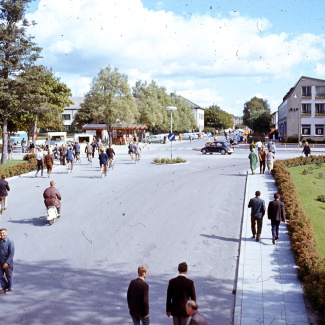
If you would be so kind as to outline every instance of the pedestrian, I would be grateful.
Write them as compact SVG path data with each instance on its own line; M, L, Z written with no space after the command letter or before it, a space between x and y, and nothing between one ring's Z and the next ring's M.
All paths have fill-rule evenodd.
M119 140L120 145L122 145L122 141L123 141L122 137L120 137Z
M268 208L267 213L268 211L268 217L271 221L272 242L274 244L276 243L275 242L279 237L278 233L279 229L279 225L281 220L285 223L286 223L285 214L285 210L283 202L279 201L280 197L279 193L275 193L274 196L274 200L269 202Z
M50 151L48 151L48 154L44 157L44 161L47 168L47 173L49 178L52 171L54 162L53 156L50 153Z
M196 301L190 300L189 300L186 305L186 309L187 313L191 318L189 325L209 325L209 324L205 316L201 314L198 310L198 305Z
M310 146L309 146L307 141L306 141L303 148L302 153L306 154L305 155L305 157L308 157L311 152Z
M72 147L70 147L68 151L66 156L67 162L67 163L71 163L71 172L73 169L73 163L75 156L74 152L73 151Z
M95 138L91 144L92 148L92 158L94 158L95 152L95 150L97 146L97 141L96 143Z
M24 137L21 142L22 149L22 153L25 153L26 149L27 143Z
M9 141L8 144L8 159L13 159L13 145L11 141Z
M167 292L166 309L166 314L168 317L173 316L173 325L187 325L189 320L189 316L186 310L186 304L188 300L192 300L196 301L196 295L195 291L194 282L186 277L188 266L186 262L181 262L178 266L179 275L169 281Z
M265 208L265 201L260 198L261 194L261 192L256 190L255 194L255 198L250 199L248 206L248 208L251 208L251 222L252 238L255 238L256 235L256 242L258 242L259 241L262 229L263 222L263 218L265 214L266 209ZM257 224L257 228L256 230L256 226Z
M251 149L251 151L249 155L248 156L248 157L250 161L250 167L253 175L254 173L255 175L255 170L257 167L256 165L258 161L258 157L254 150L255 149Z
M258 150L258 154L259 153L262 147L262 143L259 139L256 143L256 146Z
M275 156L276 151L276 147L275 142L272 142L271 147L272 152Z
M0 292L2 294L11 294L14 288L13 273L13 267L14 247L14 243L7 236L7 229L3 228L0 231L0 282L2 288Z
M250 148L250 151L254 150L252 151L254 151L256 146L254 142L254 140L252 140L252 141L249 148Z
M41 177L43 177L43 161L44 157L41 147L40 149L39 147L38 152L36 156L37 164L37 169L35 177L36 176L37 178L39 170L41 169Z
M6 179L6 175L2 174L4 175L1 175L0 184L0 197L2 201L3 199L3 206L2 204L3 210L5 210L7 209L7 203L8 191L10 191L10 188L8 182L4 179Z
M273 153L272 154L272 149L270 149L272 148L268 149L267 156L267 166L269 173L270 175L273 169L273 162L275 157Z
M30 142L29 149L30 153L35 153L35 146L33 142L31 140Z
M264 146L262 146L261 149L258 154L260 165L260 174L264 174L265 170L265 166L267 157L267 154L264 148Z
M127 295L127 299L129 311L134 325L140 325L140 320L144 324L150 324L149 311L149 285L145 281L146 276L147 278L148 269L146 266L142 265L138 267L138 278L131 281L128 288Z
M189 135L189 138L191 144L192 139L192 135Z
M181 143L182 139L182 134L179 134L179 140Z

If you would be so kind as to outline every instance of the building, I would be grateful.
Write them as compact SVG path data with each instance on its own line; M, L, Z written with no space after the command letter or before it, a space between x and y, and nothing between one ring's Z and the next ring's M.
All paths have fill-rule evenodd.
M64 126L69 130L76 114L81 107L81 105L84 101L85 98L83 97L70 97L69 99L74 103L68 107L66 107L65 106L64 111L62 114L64 121Z
M136 124L128 125L124 123L112 126L112 144L119 144L120 137L122 137L124 144L126 138L126 141L133 139L135 136L138 142L144 141L147 128L147 125ZM108 138L107 124L87 124L82 127L86 134L91 134L98 139L100 139L106 142Z
M318 79L302 76L299 80L288 92L283 99L282 103L278 108L278 122L279 132L281 135L292 136L298 136L299 133L301 139L312 139L318 141L324 141L325 139L324 131L325 123L325 80Z
M275 112L271 114L271 132L277 131L278 129L278 111L275 111Z
M204 128L204 109L198 105L183 97L184 96L178 96L184 99L189 105L192 109L192 113L194 114L196 125L199 132L202 132Z

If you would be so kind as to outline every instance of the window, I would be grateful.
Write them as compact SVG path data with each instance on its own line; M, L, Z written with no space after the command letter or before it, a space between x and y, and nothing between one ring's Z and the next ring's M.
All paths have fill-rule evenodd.
M302 87L302 97L307 97L311 98L311 87L309 86L307 87Z
M316 117L318 115L325 115L325 104L315 104L315 113Z
M302 104L302 114L305 115L311 115L311 104Z
M324 125L315 125L315 135L319 135L318 136L324 135Z
M69 114L62 114L64 120L70 120L71 119L71 115Z
M315 97L318 98L325 98L325 87L317 87L316 85L315 90Z
M303 136L308 135L312 134L311 133L311 126L309 125L302 125L302 134Z

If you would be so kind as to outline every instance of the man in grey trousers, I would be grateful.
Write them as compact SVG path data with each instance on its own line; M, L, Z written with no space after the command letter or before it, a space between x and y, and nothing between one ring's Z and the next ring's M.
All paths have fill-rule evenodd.
M256 235L256 242L258 242L259 241L262 229L263 222L263 218L265 214L266 209L265 206L265 201L260 198L261 194L261 192L256 190L255 194L255 198L250 199L248 206L251 210L251 222L252 238L255 238ZM256 224L257 226L257 231L256 228Z

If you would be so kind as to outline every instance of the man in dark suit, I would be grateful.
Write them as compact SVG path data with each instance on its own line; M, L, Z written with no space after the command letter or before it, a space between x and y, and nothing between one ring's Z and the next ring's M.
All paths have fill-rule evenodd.
M140 321L145 325L150 324L149 313L149 285L143 280L147 277L148 267L141 265L138 269L138 278L131 281L128 288L127 295L127 299L128 305L130 312L134 325L140 325Z
M265 214L266 209L265 208L265 201L260 198L261 194L261 192L256 190L255 194L255 198L250 199L248 206L251 210L251 222L252 238L255 238L255 234L256 236L256 242L258 242L259 241L262 229L263 222L263 218ZM256 223L257 225L257 232L256 229Z
M286 222L285 215L285 211L284 204L280 201L279 200L280 197L279 193L275 193L274 196L274 200L270 202L269 201L268 210L268 219L271 219L272 242L274 245L276 240L279 238L278 235L279 226L281 219L285 224Z
M186 307L187 312L190 317L191 315L191 320L189 324L190 325L209 325L208 321L207 320L198 310L198 304L194 301L191 300L187 302Z
M167 291L166 310L166 314L168 317L173 316L173 325L188 325L189 321L189 316L186 310L186 304L189 299L196 301L196 295L195 291L194 282L186 277L188 269L187 263L183 262L178 265L179 276L170 280Z

